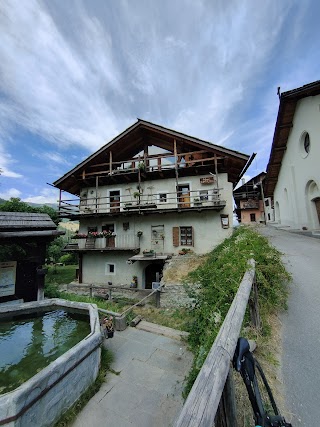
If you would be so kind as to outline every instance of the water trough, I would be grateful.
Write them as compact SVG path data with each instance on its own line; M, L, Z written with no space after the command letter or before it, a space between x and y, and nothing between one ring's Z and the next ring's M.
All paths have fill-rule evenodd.
M11 305L0 306L0 322L22 315L36 314L53 310L62 309L70 313L87 314L91 332L76 345L48 365L14 390L0 395L0 426L39 427L51 426L58 420L62 413L66 411L96 379L100 364L101 351L100 347L102 339L97 307L93 304L71 302L59 299L50 299L41 301Z

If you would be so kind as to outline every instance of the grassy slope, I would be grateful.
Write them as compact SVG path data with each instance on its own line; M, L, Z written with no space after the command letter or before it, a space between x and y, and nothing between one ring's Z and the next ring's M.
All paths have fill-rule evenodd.
M286 285L290 278L281 261L281 255L275 248L270 246L266 238L260 235L250 228L240 227L234 232L232 237L226 240L210 253L205 263L189 274L187 280L190 295L194 298L195 304L191 311L193 320L189 323L189 344L195 356L193 367L188 379L186 394L188 393L195 379L220 328L227 312L237 291L240 282L247 268L247 262L250 258L254 258L256 262L256 273L258 286L260 310L263 328L259 335L249 327L248 313L244 321L245 335L261 342L265 341L270 335L271 330L270 321L270 314L275 313L281 309L286 307L287 291Z

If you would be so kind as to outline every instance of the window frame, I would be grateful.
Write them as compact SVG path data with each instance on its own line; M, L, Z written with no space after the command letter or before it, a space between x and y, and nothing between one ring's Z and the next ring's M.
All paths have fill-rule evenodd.
M116 265L115 263L107 262L105 265L105 275L107 276L112 275L112 276L116 275ZM113 269L113 272L110 271L110 267L114 268Z

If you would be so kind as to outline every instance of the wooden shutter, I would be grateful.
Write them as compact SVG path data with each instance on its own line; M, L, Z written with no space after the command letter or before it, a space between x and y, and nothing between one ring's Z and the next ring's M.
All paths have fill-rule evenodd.
M172 228L173 242L173 246L177 247L178 245L179 247L180 233L179 227L174 227Z
M194 227L193 226L191 227L192 233L192 245L193 247L195 243L194 240Z

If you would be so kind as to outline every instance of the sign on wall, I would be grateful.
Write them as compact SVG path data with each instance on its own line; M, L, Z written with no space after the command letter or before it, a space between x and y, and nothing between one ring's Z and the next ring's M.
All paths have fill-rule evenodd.
M5 296L13 295L15 294L16 272L17 263L16 261L13 261L9 262L1 262L0 265L0 297Z
M206 185L210 184L215 183L215 177L213 176L209 176L211 177L206 177L200 178L200 184L205 185Z

